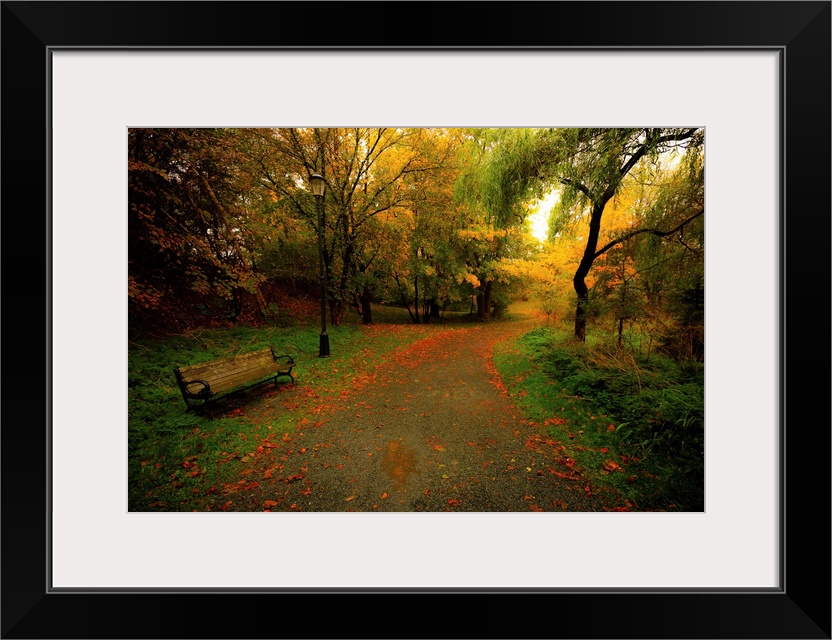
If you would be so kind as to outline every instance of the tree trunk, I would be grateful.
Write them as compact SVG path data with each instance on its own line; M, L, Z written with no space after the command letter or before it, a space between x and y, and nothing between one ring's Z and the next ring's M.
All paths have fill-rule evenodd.
M617 347L619 351L621 350L623 341L623 325L624 319L619 317L618 324L618 332Z
M435 318L440 318L440 306L434 297L429 302L429 307L430 311L429 316Z
M414 315L415 313L414 321L417 325L421 323L419 308L419 299L418 280L418 276L414 276L414 286L415 290L414 301Z
M366 325L373 324L373 320L369 288L365 285L359 298L361 305L362 323Z
M574 334L577 339L581 341L585 341L586 335L586 307L588 299L588 290L583 280L580 283L581 289L576 281L574 284L577 294L577 298L574 329Z
M342 301L330 298L329 300L330 314L330 321L332 326L336 327L340 326L343 314L343 305Z
M478 305L477 314L477 319L480 321L489 321L491 318L491 311L493 295L493 281L486 281L483 292L477 295L477 301Z
M588 288L584 280L588 274L595 259L602 215L606 203L612 196L613 192L608 191L593 205L589 227L589 233L583 256L573 279L573 286L577 295L575 322L575 337L581 341L585 341L586 335L586 307L588 300Z

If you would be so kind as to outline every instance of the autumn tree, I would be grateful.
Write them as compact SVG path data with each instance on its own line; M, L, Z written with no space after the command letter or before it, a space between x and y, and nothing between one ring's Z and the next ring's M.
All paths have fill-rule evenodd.
M638 165L656 163L663 154L670 151L702 146L704 133L700 128L586 129L539 129L501 130L494 133L486 149L486 159L480 172L481 202L498 220L508 220L517 215L517 208L527 199L540 195L556 185L561 191L560 208L586 220L586 231L582 256L573 277L573 285L576 295L574 334L580 341L586 337L586 317L589 289L586 279L596 260L603 254L637 234L650 233L657 237L667 237L679 232L691 221L704 213L704 206L685 211L687 215L675 228L653 228L635 229L600 246L599 241L606 207L619 190L626 176Z
M316 233L324 236L324 264L332 324L339 325L346 303L357 297L369 306L369 296L365 288L368 272L374 260L373 221L379 214L407 204L409 196L403 180L407 175L433 170L432 160L423 155L420 145L428 134L424 129L371 128L350 128L306 129L277 129L249 130L249 171L258 178L260 185L274 193L276 206L299 217ZM322 174L328 184L324 200L325 213L323 227L319 226L314 200L307 186L312 173ZM368 309L364 319L368 320L372 317Z
M179 316L184 323L187 314L178 314L190 305L214 307L213 313L222 315L217 300L236 318L243 312L247 297L253 299L262 313L267 306L259 287L261 281L242 230L247 227L248 210L243 199L245 188L235 167L235 145L230 131L221 129L129 129L128 134L128 294L133 316L152 321L153 314Z

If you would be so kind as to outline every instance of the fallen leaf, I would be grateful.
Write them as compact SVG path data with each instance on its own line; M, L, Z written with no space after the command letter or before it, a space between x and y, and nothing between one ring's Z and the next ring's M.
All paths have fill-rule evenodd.
M450 499L449 498L448 503L451 506L455 506L459 505L459 501L456 499Z
M381 495L381 499L386 499L388 497L388 493L385 492Z
M610 472L620 470L620 465L612 460L605 460L602 466L606 471Z
M356 497L357 496L353 495L346 498L345 501L350 501L355 499Z
M274 507L278 505L278 502L273 500L268 500L264 501L263 506L267 508Z

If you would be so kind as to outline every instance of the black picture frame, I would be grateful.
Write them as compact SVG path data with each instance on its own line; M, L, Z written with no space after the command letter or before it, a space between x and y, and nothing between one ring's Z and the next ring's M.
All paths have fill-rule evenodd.
M513 638L830 638L830 431L829 426L830 228L830 2L334 2L3 2L2 7L2 246L4 321L2 464L2 638L502 637ZM62 382L49 379L49 174L49 51L61 47L99 49L136 47L177 48L321 47L368 48L611 48L778 49L782 65L783 163L781 358L782 540L781 589L755 591L600 592L359 590L286 593L215 591L203 593L54 593L49 590L47 552L49 517L49 388ZM90 322L107 322L89 308ZM94 384L91 380L89 402L96 405ZM529 562L532 554L522 553L517 562ZM394 29L383 16L396 16Z

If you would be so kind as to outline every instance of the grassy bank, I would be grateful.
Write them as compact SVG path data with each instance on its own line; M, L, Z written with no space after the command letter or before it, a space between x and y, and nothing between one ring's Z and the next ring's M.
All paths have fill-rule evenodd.
M607 347L603 337L583 344L574 342L567 331L539 327L512 343L501 343L495 350L495 364L513 398L529 420L539 422L563 447L563 456L597 486L619 496L621 507L636 510L699 511L704 510L704 366L700 363L678 363L654 353L647 357L639 357Z

